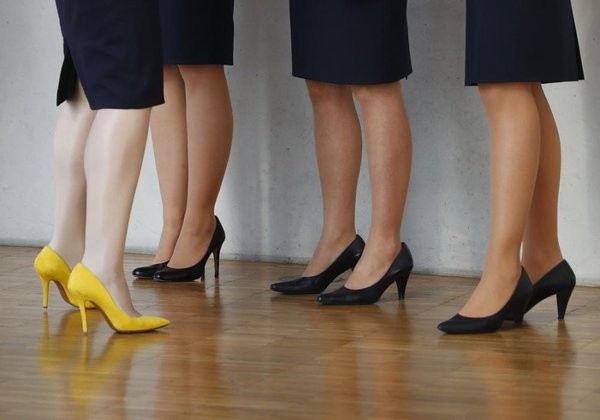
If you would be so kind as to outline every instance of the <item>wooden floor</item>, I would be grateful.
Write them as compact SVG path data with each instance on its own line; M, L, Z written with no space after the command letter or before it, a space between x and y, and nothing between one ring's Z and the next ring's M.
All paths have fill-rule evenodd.
M554 302L546 301L529 314L523 327L480 336L444 336L435 329L438 322L454 314L473 287L473 280L412 275L404 302L397 301L391 288L379 304L365 307L320 307L313 297L282 297L268 290L268 285L279 277L302 272L301 266L224 261L219 282L213 281L211 265L207 282L172 285L131 279L133 299L141 312L167 316L173 324L162 332L137 335L115 335L98 313L89 314L90 334L82 336L78 311L69 309L52 287L48 312L41 309L41 287L30 265L37 250L28 248L0 247L0 419L56 418L163 419L205 418L210 419L437 419L593 419L600 410L600 289L576 288L565 322L556 322ZM151 261L149 256L127 255L126 270Z

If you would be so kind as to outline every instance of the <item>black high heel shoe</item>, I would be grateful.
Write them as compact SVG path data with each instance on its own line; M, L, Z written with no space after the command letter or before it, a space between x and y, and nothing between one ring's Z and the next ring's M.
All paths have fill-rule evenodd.
M514 321L515 325L521 325L523 320L523 316L532 295L532 285L528 276L524 269L522 269L520 277L514 290L511 296L507 302L499 311L492 315L480 318L466 317L459 314L448 320L438 325L438 329L449 334L473 334L494 332L500 329L508 314L514 314Z
M132 272L132 275L138 278L147 279L152 279L155 273L167 267L169 261L146 266L144 266L135 268Z
M397 286L399 299L404 299L407 282L413 267L413 261L411 253L407 245L402 242L402 249L395 259L386 273L380 280L371 286L363 289L355 290L349 289L344 286L333 292L320 295L317 299L319 303L326 305L354 305L371 304L377 302L388 287L395 282Z
M154 280L162 282L186 282L193 281L199 278L201 278L203 282L205 278L205 266L210 254L213 254L215 271L215 278L219 278L219 263L221 247L225 239L225 232L218 218L215 215L216 223L215 232L214 232L206 253L198 263L190 267L179 269L168 267L168 266L154 274Z
M542 277L533 287L533 291L532 296L527 306L525 313L532 309L535 305L549 297L556 295L557 308L558 314L558 319L564 319L569 300L576 285L576 277L572 269L566 260L563 260ZM515 315L509 314L506 319L513 319Z
M318 294L325 290L334 279L338 276L349 269L353 269L359 261L365 246L364 241L358 234L352 242L328 268L319 275L308 277L297 277L291 280L275 283L270 286L271 290L282 293L291 295L312 294Z

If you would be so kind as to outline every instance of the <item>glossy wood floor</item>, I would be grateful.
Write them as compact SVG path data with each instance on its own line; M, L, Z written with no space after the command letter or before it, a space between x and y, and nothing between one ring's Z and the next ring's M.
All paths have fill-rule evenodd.
M90 334L82 336L78 311L70 309L52 287L48 312L41 309L41 289L31 265L37 249L0 247L0 419L47 419L94 418L123 419L305 419L447 419L593 419L600 410L600 289L578 288L575 292L565 322L556 322L554 301L544 302L527 316L524 327L481 336L444 336L435 329L438 322L454 314L473 287L473 280L412 275L404 302L397 301L391 288L379 304L365 307L319 307L313 297L283 297L267 290L273 279L302 272L300 266L236 262L223 262L221 279L215 284L210 265L207 282L172 285L132 279L131 288L135 303L142 312L163 315L173 322L164 332L135 335L115 335L98 313L89 314ZM127 255L127 269L150 262L149 256Z

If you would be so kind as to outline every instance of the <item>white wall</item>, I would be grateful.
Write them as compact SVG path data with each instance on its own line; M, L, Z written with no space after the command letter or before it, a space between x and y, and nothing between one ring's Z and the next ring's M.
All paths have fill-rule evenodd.
M236 66L228 70L236 115L235 146L218 208L228 235L224 252L229 257L284 261L303 261L308 258L319 235L321 207L311 133L309 106L302 81L290 77L288 12L286 0L237 0L237 38ZM413 126L415 163L403 238L411 245L420 272L477 274L482 264L488 223L487 162L486 126L474 88L463 88L464 1L417 0L409 2L410 26L415 73L403 84ZM0 0L0 242L6 244L44 244L51 235L53 207L51 140L56 110L52 105L61 58L60 38L53 0ZM550 86L546 88L558 120L564 144L564 171L560 208L560 232L565 253L584 283L600 285L600 228L600 39L600 3L596 0L574 0L588 81L581 83ZM152 252L160 232L161 208L151 153L149 148L133 212L128 241L129 249ZM364 164L359 193L358 228L365 235L370 216L368 181Z

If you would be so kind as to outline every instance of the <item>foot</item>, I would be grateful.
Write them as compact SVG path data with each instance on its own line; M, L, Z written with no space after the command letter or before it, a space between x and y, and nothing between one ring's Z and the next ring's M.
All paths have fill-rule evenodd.
M103 270L102 267L98 267L92 262L86 264L85 257L81 264L83 264L90 272L94 274L103 285L112 298L115 303L123 312L131 317L137 317L142 316L136 310L133 305L129 289L123 271L115 271Z
M352 242L356 237L356 232L353 230L346 233L338 235L334 237L330 235L322 235L311 259L302 276L307 277L317 276L329 267Z
M508 301L513 293L521 275L521 267L518 262L517 264L496 264L493 268L486 266L484 273L475 290L465 305L459 312L460 315L471 318L479 318L491 316L499 311Z
M216 228L216 220L212 213L207 220L197 221L193 222L193 227L191 222L184 221L183 226L172 256L168 265L170 268L181 269L190 267L198 263L206 253Z
M359 262L346 282L345 287L351 290L360 290L371 286L380 280L386 273L402 248L400 240L382 240L375 238L369 237L365 249Z

